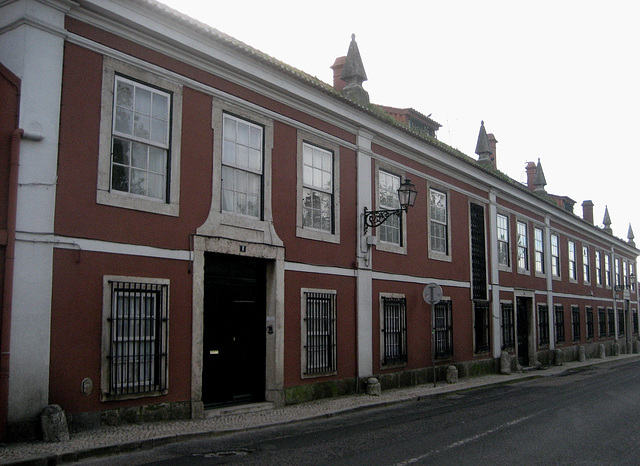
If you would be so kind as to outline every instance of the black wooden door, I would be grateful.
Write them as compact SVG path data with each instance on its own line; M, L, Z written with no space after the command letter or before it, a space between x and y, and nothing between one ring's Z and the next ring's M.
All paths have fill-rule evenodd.
M260 401L264 400L265 376L265 321L266 317L265 302L265 264L260 260L215 254L205 254L205 267L202 400L206 406Z
M517 297L517 345L518 361L521 366L528 366L529 362L529 358L528 354L529 350L528 344L529 336L528 313L528 298Z

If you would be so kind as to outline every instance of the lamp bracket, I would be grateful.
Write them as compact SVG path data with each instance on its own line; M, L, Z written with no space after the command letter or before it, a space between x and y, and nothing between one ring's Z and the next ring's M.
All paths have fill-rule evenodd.
M364 233L366 234L369 227L374 228L379 226L383 224L387 219L393 215L402 216L402 213L407 210L403 208L397 209L373 210L368 210L365 206L364 211Z

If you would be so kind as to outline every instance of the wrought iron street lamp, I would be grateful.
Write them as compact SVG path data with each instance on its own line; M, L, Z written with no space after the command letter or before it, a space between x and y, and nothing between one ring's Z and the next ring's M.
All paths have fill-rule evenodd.
M632 285L634 281L636 278L634 274L631 274L627 283L614 285L614 290L617 292L623 291L625 288L628 289L633 289Z
M366 234L369 227L374 228L383 224L390 216L395 215L401 217L402 213L408 211L408 208L414 205L417 195L417 191L414 184L409 179L405 179L397 191L400 207L399 209L368 210L365 206L364 211L364 233Z

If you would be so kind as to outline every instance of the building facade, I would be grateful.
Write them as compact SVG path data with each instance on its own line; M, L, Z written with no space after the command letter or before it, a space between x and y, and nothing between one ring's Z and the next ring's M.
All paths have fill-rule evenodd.
M495 168L496 139L481 126L476 160L435 139L439 124L415 110L371 105L361 85L366 78L354 38L342 63L342 85L333 87L291 68L226 35L151 0L20 0L0 3L0 68L3 102L0 180L2 311L1 424L7 436L29 435L44 406L58 403L78 428L143 420L202 417L206 409L231 403L268 402L280 405L361 391L367 378L376 375L386 387L427 382L434 370L456 364L463 375L496 371L502 351L510 353L514 365L532 366L577 358L580 346L593 358L604 343L607 354L634 349L637 333L636 249L632 233L623 241L593 223L593 205L586 201L582 218L563 207L547 191L539 162L527 186L512 180ZM399 209L397 189L409 178L418 192L414 206L374 228L365 226L365 210ZM441 286L444 298L432 307L425 303L422 290L432 282Z

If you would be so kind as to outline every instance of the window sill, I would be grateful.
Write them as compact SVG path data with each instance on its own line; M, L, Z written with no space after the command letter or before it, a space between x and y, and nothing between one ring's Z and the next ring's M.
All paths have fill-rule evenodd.
M318 230L311 229L297 226L296 231L296 237L303 238L312 240L338 244L340 243L340 234L334 234Z
M138 399L142 398L163 396L169 393L168 389L164 390L152 391L142 393L128 394L113 395L103 392L102 391L101 398L101 402L110 402L127 400Z
M166 203L162 201L133 196L126 193L120 193L109 191L98 190L96 201L98 204L134 210L163 215L179 217L179 205L176 203Z
M446 262L452 262L452 259L451 254L445 254L440 252L429 250L429 259L434 260Z

